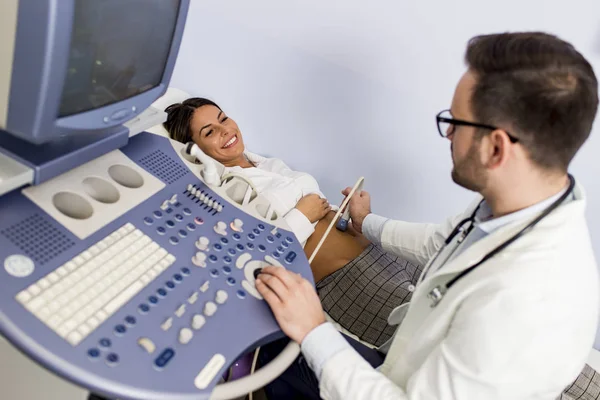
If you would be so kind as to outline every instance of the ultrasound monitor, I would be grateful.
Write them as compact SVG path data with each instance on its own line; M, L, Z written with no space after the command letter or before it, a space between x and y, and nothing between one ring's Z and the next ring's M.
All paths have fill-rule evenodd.
M172 73L184 26L189 0L74 0L46 1L30 0L3 0L0 6L0 136L11 134L29 143L42 144L61 138L107 132L131 119L144 110L165 92Z

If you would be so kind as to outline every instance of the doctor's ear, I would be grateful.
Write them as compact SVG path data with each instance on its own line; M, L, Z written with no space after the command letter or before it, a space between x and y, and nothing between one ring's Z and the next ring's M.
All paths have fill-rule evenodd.
M501 166L509 159L511 148L511 142L509 137L505 131L498 129L487 135L487 140L485 140L485 135L483 142L485 143L483 150L486 158L485 163L489 168L496 168Z

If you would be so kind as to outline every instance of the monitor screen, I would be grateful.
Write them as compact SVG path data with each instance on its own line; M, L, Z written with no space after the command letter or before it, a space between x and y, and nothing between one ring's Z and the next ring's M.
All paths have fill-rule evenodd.
M124 100L153 88L161 82L176 25L180 0L76 0L67 72L60 103L59 117L64 117L91 110Z

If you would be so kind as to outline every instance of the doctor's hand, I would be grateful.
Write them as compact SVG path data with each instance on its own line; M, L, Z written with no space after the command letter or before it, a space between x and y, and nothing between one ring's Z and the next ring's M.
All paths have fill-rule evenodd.
M310 282L299 275L280 267L269 266L262 269L256 280L256 288L271 308L278 323L286 335L300 345L309 332L326 321L319 297Z
M314 193L313 194L309 194L300 199L295 208L304 214L309 220L312 223L316 222L322 219L331 209L331 207L327 199L321 198L318 194Z
M359 232L362 233L362 228L363 222L367 215L371 213L370 200L370 196L368 192L364 191L357 191L350 200L347 207L350 207L350 217L352 222L352 226ZM348 196L353 188L348 187L342 191L343 196Z

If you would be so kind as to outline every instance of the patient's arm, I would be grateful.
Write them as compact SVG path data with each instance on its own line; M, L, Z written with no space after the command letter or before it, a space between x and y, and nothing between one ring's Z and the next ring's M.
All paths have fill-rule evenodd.
M316 283L325 277L341 268L361 254L364 249L368 246L369 242L364 236L353 230L349 230L345 232L337 230L334 225L331 230L310 266ZM335 211L329 211L318 223L313 234L309 237L304 248L305 254L309 259L321 239L335 215Z

